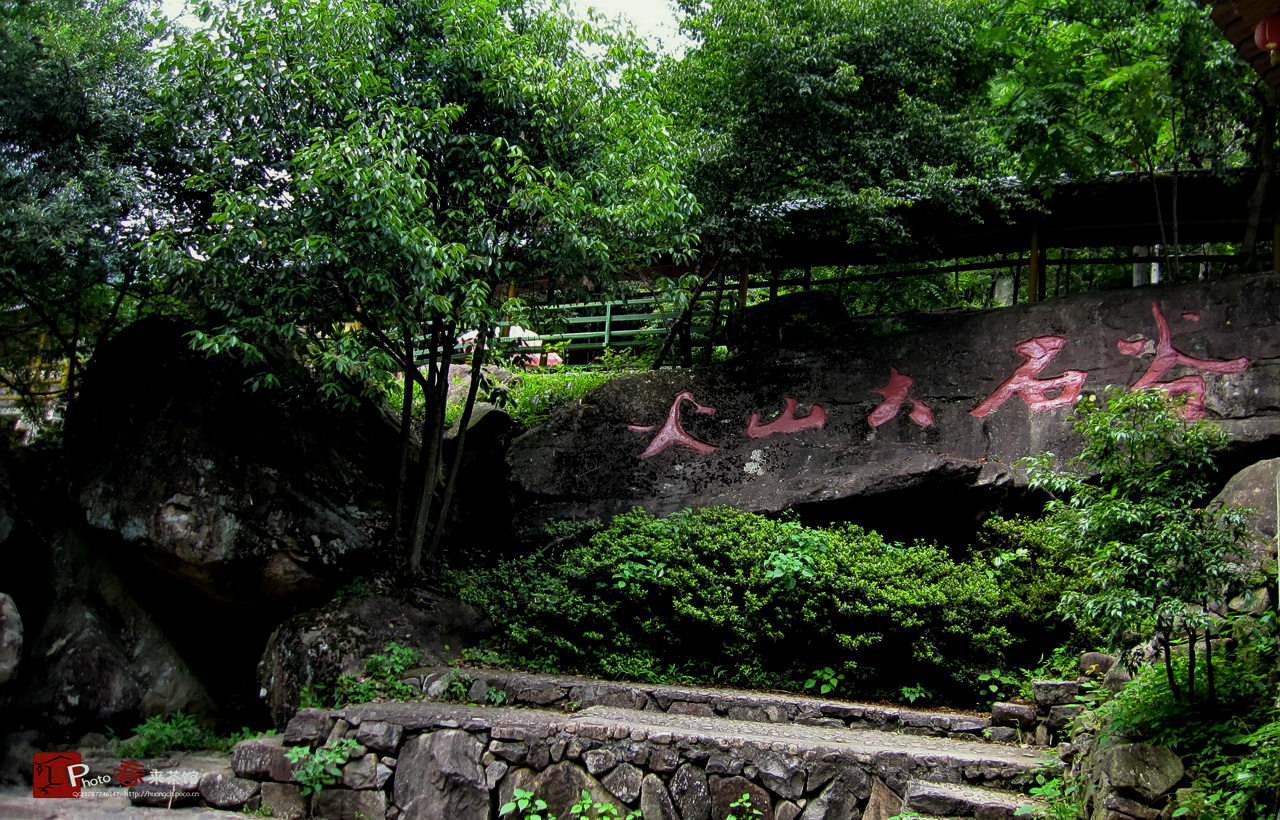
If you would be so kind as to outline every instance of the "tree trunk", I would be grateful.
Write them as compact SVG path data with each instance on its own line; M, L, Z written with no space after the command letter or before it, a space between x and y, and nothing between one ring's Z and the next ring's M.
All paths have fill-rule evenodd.
M1259 170L1259 176L1247 204L1247 226L1243 241L1244 260L1241 268L1246 272L1252 272L1256 266L1257 240L1263 217L1263 210L1275 164L1276 119L1277 109L1275 91L1263 82L1259 90L1261 111L1259 116L1260 124L1258 143L1253 159Z
M693 313L700 297L719 267L719 260L713 262L706 274L702 277L692 293L688 304L669 330L651 368L656 371L661 368L674 343L677 338L682 338L682 326L691 326Z
M412 436L412 415L413 397L417 381L407 368L403 373L403 396L400 420L400 462L397 481L392 532L399 534L404 532L404 518L411 458ZM414 353L412 334L405 331L405 364L409 367L413 367Z
M1167 680L1171 693L1176 700L1179 695L1178 688L1174 674L1171 650L1171 637L1170 633L1167 629L1157 626L1157 634L1162 640L1163 657Z
M1196 660L1196 629L1188 627L1186 631L1188 638L1188 664L1187 697L1186 701L1188 706L1194 706L1196 685L1195 682Z
M1205 652L1205 657L1207 684L1207 703L1211 709L1216 709L1217 703L1216 682L1212 651L1212 636L1208 625L1206 625L1205 634L1206 643ZM1207 601L1204 602L1207 611Z
M714 361L714 351L724 296L725 277L724 268L721 268L717 281L718 288L712 304L711 314L708 323L708 331L704 346L703 363L709 365Z
M411 521L411 529L408 546L408 571L415 576L421 573L423 552L435 493L439 480L442 434L448 390L448 372L453 350L453 333L446 334L444 324L438 322L432 341L433 356L429 364L427 383L424 389L425 416L421 430L420 486Z
M477 396L486 354L490 328L489 324L483 324L479 332L472 360L468 391L460 421L452 460L445 483L443 497L436 515L431 542L426 554L429 560L434 564L453 500L464 452L468 428Z

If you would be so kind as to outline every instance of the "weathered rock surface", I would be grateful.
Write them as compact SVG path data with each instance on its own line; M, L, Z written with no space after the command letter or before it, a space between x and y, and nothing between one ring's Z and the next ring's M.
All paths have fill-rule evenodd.
M205 773L198 782L198 790L202 798L211 806L217 808L238 810L259 794L260 784L256 781L236 776L233 771Z
M354 791L338 789L325 789L312 798L312 816L326 820L373 820L386 817L387 805L385 794L379 791Z
M1254 512L1248 523L1251 536L1250 542L1251 554L1246 556L1252 566L1259 566L1269 559L1274 560L1276 553L1277 501L1277 475L1280 470L1280 459L1269 459L1253 464L1232 476L1214 501L1226 505L1252 508Z
M429 735L420 735L407 742L398 760L394 791L394 802L402 811L401 817L410 820L429 820L446 817L461 820L487 820L489 803L484 770L480 760L485 751L484 745L464 731L447 730Z
M1048 451L1069 457L1079 445L1067 422L1072 391L1133 384L1145 376L1160 382L1203 379L1205 413L1222 423L1241 446L1280 437L1280 276L1266 275L1184 286L1081 294L1064 299L989 311L903 316L908 331L829 346L773 347L794 342L761 324L748 336L762 342L722 366L695 371L662 371L617 379L554 415L546 425L515 440L508 458L528 516L601 518L639 504L656 513L719 503L766 512L843 500L848 510L871 509L869 498L902 491L941 517L948 502L971 517L978 489L988 501L1023 480L1011 465L1020 456ZM768 310L796 325L803 323L780 300ZM890 519L909 508L879 505L881 518ZM1153 367L1157 346L1164 352L1161 366ZM1182 355L1172 364L1168 350Z
M420 591L405 592L394 598L389 594L365 594L346 596L287 620L272 633L259 666L259 681L276 726L284 726L298 707L303 688L332 685L340 675L362 675L364 661L370 654L381 653L390 642L418 651L421 664L441 664L450 659L448 647L455 652L474 643L491 628L471 608L459 602Z
M503 703L516 706L552 707L573 702L580 707L603 706L703 717L724 716L735 720L858 728L952 738L981 738L992 722L985 716L953 712L947 713L835 700L811 696L681 685L662 685L593 679L579 676L526 673L497 669L452 667L418 669L403 681L429 697L437 697L436 688L444 692L446 676L458 675L473 681L469 695L474 702L484 702L489 691L501 692ZM593 763L594 758L587 758L587 767L598 766L601 773L615 763ZM791 774L781 769L764 774L788 779ZM1026 707L1034 723L1035 708Z
M626 814L625 806L595 778L567 761L563 761L538 772L527 768L513 770L502 782L499 793L499 801L501 805L511 800L516 788L531 792L547 803L548 813L557 817L568 817L570 808L581 800L583 791L587 793L592 801L615 808L619 817Z
M120 535L138 556L212 600L256 605L264 600L295 601L318 589L357 559L369 566L387 517L370 513L394 474L397 445L394 430L380 410L343 415L300 397L299 392L251 391L244 383L253 373L226 357L207 357L190 349L180 325L154 319L137 323L99 347L83 381L80 398L66 422L67 439L78 468L79 500L91 525Z
M653 774L649 774L644 777L642 785L640 803L642 817L657 820L682 820L680 814L676 810L668 790L659 777Z
M1004 745L870 729L768 722L763 709L756 722L715 715L663 712L656 709L595 706L577 712L422 701L360 703L330 710L301 710L284 735L316 739L328 727L327 742L386 734L382 727L395 726L403 739L394 757L378 757L378 763L396 774L368 787L368 772L375 753L359 749L350 755L331 790L341 795L329 810L344 818L368 809L360 795L391 794L388 813L397 818L489 818L520 791L546 803L546 813L565 817L582 796L614 809L619 816L638 809L653 820L722 820L731 814L789 820L860 820L864 815L883 820L903 807L899 795L911 790L922 807L961 808L962 815L993 820L1027 788L1045 761L1037 753ZM241 742L234 753L238 772L261 780L264 805L272 788L289 773L273 772L272 755L280 749L283 736ZM738 700L744 693L731 690L705 690L712 702Z
M914 811L926 816L975 817L984 820L1012 820L1020 807L1032 803L1025 796L953 784L916 782L911 785L902 807L902 811Z
M1145 744L1130 744L1111 748L1101 753L1101 765L1111 787L1118 790L1131 790L1147 800L1153 800L1172 790L1182 778L1185 770L1180 758L1171 749Z
M16 677L21 656L23 641L23 627L21 618L13 599L7 593L0 593L0 685L7 684Z
M15 696L15 710L29 727L74 738L85 731L111 726L124 731L151 716L181 711L205 716L214 710L211 698L184 658L174 648L167 635L124 585L107 561L95 552L78 531L72 530L55 535L49 544L53 601L38 634L26 637L30 642L21 691Z
M302 796L300 786L283 783L266 782L261 785L261 808L265 811L267 816L289 820L300 820L307 816L307 800Z

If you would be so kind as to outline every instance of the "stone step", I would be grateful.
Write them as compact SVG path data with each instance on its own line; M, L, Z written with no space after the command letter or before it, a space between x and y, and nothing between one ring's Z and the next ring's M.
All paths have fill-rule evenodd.
M815 780L852 770L880 780L901 796L911 782L966 784L1010 791L1025 790L1045 761L1040 753L1011 746L850 728L736 720L725 717L675 714L595 705L571 714L521 708L455 704L421 701L359 704L332 710L301 710L277 742L288 744L322 742L339 718L371 737L369 726L393 726L395 737L458 729L484 736L489 754L509 765L540 769L563 760L581 761L593 776L593 759L630 763L638 768L667 773L692 761L708 774L760 781L788 800L813 790Z
M610 737L642 735L653 742L677 738L712 746L721 751L745 748L768 748L794 758L830 756L872 769L900 793L912 781L979 784L1008 791L1022 791L1031 781L1033 772L1044 767L1043 754L1005 745L976 743L952 739L876 731L864 728L813 726L794 723L770 723L715 716L708 717L595 706L569 716L578 729L598 734L606 730Z
M896 814L906 798L927 809L944 794L966 793L977 796L967 804L955 801L939 807L969 811L971 817L989 817L996 808L1026 799L1011 793L1027 789L1043 762L1040 754L1013 746L854 728L765 722L598 705L570 713L515 707L421 701L357 704L331 710L301 709L282 734L241 742L232 754L237 776L262 782L262 794L274 798L297 787L286 749L345 738L356 744L329 799L373 816L394 805L402 820L448 817L492 817L492 810L510 800L516 788L531 791L550 804L555 815L563 817L584 790L620 809L666 820L728 816L730 804L746 796L765 818L799 820ZM466 804L477 808L462 815L444 808ZM1006 804L991 796L995 789L1009 793Z
M599 705L662 713L714 717L769 723L792 723L818 727L867 729L960 740L983 740L992 723L990 715L925 710L854 702L811 696L722 688L609 681L569 675L546 675L495 669L434 667L415 670L403 681L427 697L440 697L448 692L450 679L467 681L469 700L478 703L500 703L513 706L572 711Z
M906 796L901 808L903 813L912 812L921 817L938 818L974 818L978 820L1012 820L1020 807L1032 804L1031 798L1008 792L960 784L913 781L908 786Z

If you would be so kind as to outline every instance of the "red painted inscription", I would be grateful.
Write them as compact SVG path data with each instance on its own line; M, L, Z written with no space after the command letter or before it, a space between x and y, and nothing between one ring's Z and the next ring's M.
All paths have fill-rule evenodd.
M1152 312L1157 326L1158 334L1154 349L1154 358L1146 371L1130 387L1134 391L1150 387L1163 390L1172 395L1188 395L1184 416L1189 419L1200 419L1206 416L1205 405L1206 384L1203 376L1191 375L1165 382L1160 380L1176 366L1181 365L1206 372L1219 373L1240 373L1249 367L1250 359L1243 357L1227 361L1214 361L1197 359L1183 354L1172 346L1172 333L1158 303L1152 301ZM1123 355L1138 356L1148 351L1150 339L1140 338L1133 341L1117 341L1117 348ZM1184 318L1199 320L1200 316L1193 314L1184 314Z
M868 415L867 420L872 427L877 427L889 421L898 415L904 402L911 401L912 409L908 416L913 422L922 427L933 426L934 420L932 412L928 406L918 400L910 399L908 395L914 380L910 377L901 373L891 366L891 377L886 385L869 391L883 396L884 400Z
M699 404L694 398L692 392L686 390L678 394L670 407L665 421L647 447L638 457L647 458L661 452L672 445L679 445L702 455L706 455L717 451L719 447L697 439L686 432L682 427L681 416L682 405L686 400L694 406L695 412L702 414L714 414L716 408ZM656 426L628 425L628 429L637 432L651 432Z
M1066 344L1066 338L1055 336L1042 336L1023 341L1012 348L1026 361L986 399L968 414L978 417L985 417L1015 395L1019 395L1031 411L1038 412L1072 403L1078 397L1088 374L1078 370L1067 370L1057 377L1042 379L1036 378L1039 374ZM1049 394L1055 391L1057 395L1051 398Z
M784 409L774 420L766 424L761 424L761 415L755 412L748 418L747 435L754 439L762 438L778 433L795 433L810 429L820 429L825 426L826 418L825 410L820 405L814 404L807 415L799 418L795 416L798 401L789 397L784 397Z

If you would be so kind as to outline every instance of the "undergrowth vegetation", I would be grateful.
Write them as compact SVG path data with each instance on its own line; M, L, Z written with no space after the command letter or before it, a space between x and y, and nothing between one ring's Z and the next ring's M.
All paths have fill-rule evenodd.
M263 734L245 727L229 735L219 735L202 725L191 715L180 711L168 716L157 715L147 718L145 722L134 727L134 736L114 742L114 749L123 758L149 758L179 751L190 751L207 749L225 752L229 751L240 741Z
M1080 728L1101 735L1104 745L1139 742L1172 749L1182 760L1192 780L1192 786L1179 791L1168 815L1193 820L1252 820L1276 816L1280 808L1280 715L1275 698L1277 649L1275 613L1263 617L1235 616L1221 641L1236 650L1212 661L1216 668L1218 703L1188 705L1180 683L1193 675L1185 648L1173 656L1174 684L1158 665L1148 666L1127 686L1083 719ZM1070 816L1088 784L1080 783L1062 790L1057 816ZM1193 674L1201 690L1208 687L1208 665L1202 662Z
M605 524L563 523L553 528L558 544L542 553L452 575L461 598L479 607L500 626L496 657L526 668L651 681L691 680L763 687L901 697L905 691L976 701L979 676L999 668L1020 647L1017 635L1044 628L1064 582L1055 578L1036 596L1019 596L1015 591L1052 560L1024 544L997 564L980 553L953 558L944 548L927 544L898 545L857 527L817 528L723 507L681 511L663 518L635 509Z

